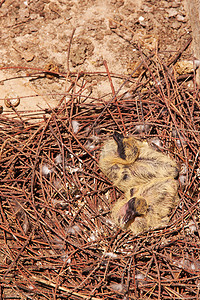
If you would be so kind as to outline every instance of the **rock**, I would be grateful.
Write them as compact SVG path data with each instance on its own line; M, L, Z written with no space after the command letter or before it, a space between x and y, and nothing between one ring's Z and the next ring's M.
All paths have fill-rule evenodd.
M186 18L183 16L179 14L177 16L177 21L182 22L186 23L184 22L186 22Z
M172 23L171 27L174 29L179 29L181 26L180 22L176 21Z
M94 50L94 47L91 41L87 39L79 39L75 49L74 48L71 54L71 60L73 67L77 67L75 66L79 65L83 64L87 57L91 56Z
M33 53L26 51L28 52L24 52L22 56L22 58L23 58L28 62L32 61L34 59L35 55Z
M168 13L169 18L174 17L178 14L177 10L173 8L170 8L166 10Z
M145 70L143 65L144 64L140 65L140 62L132 61L130 61L127 66L127 71L129 75L132 74L132 77L136 78L137 77ZM132 72L135 71L134 73Z
M174 66L176 71L179 75L183 75L192 73L194 70L193 61L189 61L185 60L184 61L180 61L175 64L175 66Z
M145 13L149 13L153 12L153 7L150 7L146 5L143 6L143 10Z

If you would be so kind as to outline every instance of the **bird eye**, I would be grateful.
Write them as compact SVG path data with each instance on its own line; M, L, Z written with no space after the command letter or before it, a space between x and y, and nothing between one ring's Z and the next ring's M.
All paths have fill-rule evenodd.
M129 176L128 174L124 174L123 178L121 179L126 180L130 177Z

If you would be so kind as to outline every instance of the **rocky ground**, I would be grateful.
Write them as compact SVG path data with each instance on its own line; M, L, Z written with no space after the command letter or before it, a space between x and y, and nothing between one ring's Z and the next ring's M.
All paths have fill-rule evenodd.
M177 50L186 43L190 35L190 30L183 1L177 0L173 1L131 0L87 0L67 1L57 0L19 1L7 0L1 2L0 15L0 29L1 35L0 54L0 66L6 69L0 69L0 99L3 104L5 113L11 111L3 103L4 97L21 97L20 110L33 110L50 105L56 105L62 94L69 90L71 82L65 78L69 71L75 74L82 71L87 72L85 79L90 85L85 91L97 98L102 97L111 93L110 83L107 78L93 73L98 72L102 73L106 71L103 61L107 61L109 71L121 76L130 74L141 59L141 51L147 58L155 48L165 60L174 55ZM64 77L57 77L38 75L38 72L45 69L51 69L64 75ZM116 90L120 85L123 78L113 79ZM192 60L191 47L186 54ZM71 48L69 53L69 43Z

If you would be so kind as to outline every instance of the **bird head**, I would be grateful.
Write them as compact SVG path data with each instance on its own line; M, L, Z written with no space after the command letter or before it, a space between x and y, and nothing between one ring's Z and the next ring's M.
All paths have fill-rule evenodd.
M134 217L145 215L147 211L148 206L147 203L145 199L141 197L132 197L131 199L122 206L119 212L119 223L124 226L130 221L134 220L136 218Z
M113 135L113 137L116 142L118 147L117 150L120 158L121 158L127 162L128 163L133 163L137 158L139 154L139 149L137 145L137 141L131 136L129 137L125 137L121 134L115 131Z

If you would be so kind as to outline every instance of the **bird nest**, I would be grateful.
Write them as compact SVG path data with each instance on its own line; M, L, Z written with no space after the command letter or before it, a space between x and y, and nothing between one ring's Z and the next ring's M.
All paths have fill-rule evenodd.
M157 57L143 61L144 69L136 81L131 75L124 81L132 84L126 92L114 91L112 83L112 75L108 74L113 93L108 100L98 99L94 101L79 93L72 93L63 97L56 109L45 110L42 122L34 123L22 112L12 119L1 116L0 138L1 142L0 158L1 198L0 206L1 274L1 294L7 297L15 295L15 299L152 299L198 299L200 286L199 275L200 267L199 252L199 216L200 212L199 201L199 185L200 169L198 160L200 135L199 126L199 111L198 92L195 87L189 90L186 80L193 75L177 77L170 66L175 62L176 58L167 64L162 64ZM179 194L180 200L170 217L169 226L135 236L129 231L124 231L114 224L110 215L110 209L122 193L103 175L98 165L100 149L105 139L112 134L114 130L127 134L132 134L141 139L146 139L160 151L167 154L178 162L181 169ZM81 85L84 78L80 76L76 83Z

